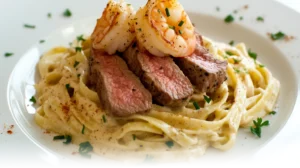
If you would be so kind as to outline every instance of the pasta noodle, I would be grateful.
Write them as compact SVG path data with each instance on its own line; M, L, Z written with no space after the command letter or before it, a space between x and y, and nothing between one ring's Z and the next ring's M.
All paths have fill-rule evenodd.
M215 42L204 36L204 45L216 58L228 61L227 74L228 79L215 93L208 95L204 93L194 93L190 102L179 110L175 111L167 107L154 105L150 112L142 115L138 114L124 118L112 117L102 109L97 93L87 87L88 63L90 40L79 42L75 41L71 48L59 47L52 49L43 56L38 64L41 79L36 85L39 107L35 116L36 123L42 128L59 134L72 136L72 142L76 144L87 141L91 143L96 153L101 154L116 151L131 152L158 153L162 151L196 151L203 154L208 146L223 150L228 150L234 146L239 129L243 127L247 128L252 125L252 121L259 117L264 117L274 108L280 89L280 82L273 77L270 71L248 55L247 48L243 42L234 46ZM66 85L74 87L74 95L70 98ZM201 106L200 110L195 109L193 102L197 102ZM82 47L82 52L75 52L74 46ZM208 96L212 99L209 103L205 101L204 96ZM82 134L83 124L86 129ZM231 52L231 57L226 53Z

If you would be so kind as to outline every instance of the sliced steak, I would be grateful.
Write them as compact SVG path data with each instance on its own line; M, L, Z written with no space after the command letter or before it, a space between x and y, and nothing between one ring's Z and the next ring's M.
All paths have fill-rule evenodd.
M148 51L143 52L139 50L135 43L134 43L123 53L123 57L127 63L129 67L140 79L144 85L151 93L155 102L161 105L172 107L178 107L184 105L188 100L194 91L192 85L187 77L183 73L170 57L158 57L154 56L147 52Z
M132 114L137 113L144 112L148 110L152 107L152 97L150 93L142 84L139 80L128 68L124 60L120 57L116 55L109 55L105 53L98 51L92 49L91 53L91 57L89 61L90 65L90 70L89 81L95 88L101 101L104 108L108 111L114 115L119 116L128 116Z
M190 56L189 57L175 58L174 59L176 63L187 77L189 78L192 83L196 87L198 91L203 92L209 92L207 93L215 92L227 78L226 75L227 61L224 61L216 59L209 53L207 49L203 47L203 43L201 35L197 34L197 45L194 53Z

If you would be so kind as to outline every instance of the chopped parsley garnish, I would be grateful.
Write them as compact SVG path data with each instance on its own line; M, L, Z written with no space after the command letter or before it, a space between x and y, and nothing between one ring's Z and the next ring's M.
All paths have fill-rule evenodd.
M278 112L272 111L268 114L270 115L274 115Z
M279 40L285 37L285 34L280 31L278 33L272 34L271 35L271 39L274 40Z
M3 55L6 57L8 57L13 55L15 54L11 53L8 52Z
M24 27L27 28L34 29L36 26L35 25L25 24L24 23Z
M204 96L204 100L208 103L210 103L212 99L209 97L205 95Z
M169 26L169 28L175 30L175 26Z
M241 17L240 15L239 20L243 20L244 19L242 15Z
M80 47L75 47L75 51L77 52L81 52L82 50L82 48Z
M234 55L236 54L234 54L230 51L226 51L226 54L230 56Z
M158 9L157 12L160 13L161 13L160 9Z
M62 143L67 144L71 143L72 139L73 138L69 135L66 135L65 137L66 141Z
M234 41L233 40L228 43L232 46L234 45Z
M57 135L59 136L55 136L54 135L53 140L65 140L63 139L67 140L62 143L67 144L71 143L72 139L73 138L69 135Z
M167 17L170 17L170 13L168 8L165 9Z
M36 103L36 100L34 96L33 95L30 99L31 102Z
M136 135L134 133L132 136L133 140L136 140Z
M158 161L155 161L153 156L147 155L146 156L146 157L142 163L138 163L133 167L137 168L141 168L143 166L141 165L146 165L150 167L154 167L158 165Z
M83 35L79 35L81 36L77 36L77 40L78 42L80 41L84 41L87 40L83 38Z
M174 146L174 142L172 141L168 141L164 143L170 148L172 148Z
M179 21L181 22L177 25L181 27L184 23L184 21Z
M226 23L230 23L234 21L234 17L232 15L228 15L224 20Z
M257 19L257 21L264 22L264 18L260 16L258 17L257 17L256 21Z
M257 53L252 52L250 48L248 51L248 55L253 59L256 60L257 58Z
M131 4L127 4L127 6L131 6Z
M93 149L93 148L91 144L87 141L85 142L83 142L79 144L79 153L83 156L90 158L92 156L88 153L94 150Z
M266 66L262 64L259 64L260 69L261 68L264 68Z
M264 121L263 122L262 118L257 118L257 121L253 120L254 126L256 127L252 127L251 125L250 129L253 134L258 136L260 139L261 135L262 130L261 130L263 126L269 126L269 122L268 120Z
M39 43L44 43L46 41L44 40L40 40Z
M216 10L219 11L220 11L220 7L216 7Z
M72 15L71 11L68 9L66 9L63 14L63 16L67 17L71 17Z
M106 117L104 114L102 117L103 122L106 123L107 122Z
M70 97L73 97L74 93L74 88L71 87L70 84L66 84L66 88Z
M183 31L179 30L179 34L182 34L182 32Z
M61 140L65 139L65 136L63 135L57 135L59 136L55 136L54 135L53 140Z
M79 64L81 62L75 61L73 67L76 68Z
M49 12L47 15L48 18L51 18L52 16L51 12L50 14Z
M234 68L234 69L236 73L240 73L241 71L238 69Z
M200 108L199 104L197 102L193 102L193 104L196 110L199 110Z
M84 134L85 129L85 125L83 124L82 130L81 133Z
M241 60L240 60L233 58L235 64L239 63Z

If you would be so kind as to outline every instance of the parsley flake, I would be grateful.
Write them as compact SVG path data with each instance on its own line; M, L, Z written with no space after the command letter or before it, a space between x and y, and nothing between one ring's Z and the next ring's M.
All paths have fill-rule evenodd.
M169 26L169 28L175 30L175 26Z
M179 21L181 22L177 25L181 27L184 23L184 21Z
M236 55L230 51L226 51L226 54L230 56Z
M36 100L34 96L33 95L30 99L31 102L36 103Z
M165 10L167 17L170 17L170 13L168 8L165 9Z
M208 103L209 103L213 100L211 98L205 95L204 96L204 100Z
M53 140L60 140L65 139L65 136L63 135L57 135L59 136L55 136L54 135Z
M257 58L257 53L252 52L250 48L248 51L248 55L253 59L256 60Z
M235 64L239 63L241 60L240 60L233 58Z
M224 20L226 23L230 23L234 21L234 17L232 15L228 15Z
M179 34L182 34L182 32L183 31L179 30Z
M50 14L49 12L47 15L48 18L51 18L52 16L51 12Z
M217 6L216 9L218 11L220 11L220 7Z
M264 68L266 66L262 64L259 64L260 69L261 68Z
M172 148L174 146L174 142L172 141L168 141L164 143L170 148Z
M264 22L264 18L260 16L258 16L256 20L262 22Z
M234 45L234 41L233 40L228 43L232 46Z
M82 130L81 133L84 134L85 129L85 125L83 124Z
M73 97L74 93L74 88L71 87L70 84L66 84L65 86L67 90L70 97Z
M59 136L55 136L54 135L53 140L62 140L66 139L67 140L62 143L67 144L71 143L72 139L73 138L69 135L57 135Z
M274 115L278 112L272 111L268 114L270 115Z
M237 73L239 73L242 72L238 69L234 68L234 71Z
M106 123L107 122L106 117L104 114L102 117L103 122Z
M63 16L67 17L71 17L72 15L71 11L68 9L67 9L63 12Z
M62 143L66 144L70 144L72 140L72 137L70 135L66 135L65 137L66 141Z
M82 50L82 48L80 47L75 47L75 51L77 52L81 52Z
M264 121L263 122L262 118L257 118L257 121L253 120L254 126L256 127L252 127L251 125L250 129L253 134L259 136L257 137L261 138L261 134L262 130L261 130L263 126L269 126L269 122L268 120Z
M75 61L73 67L76 68L79 64L81 62Z
M134 133L132 136L133 140L136 140L136 135Z
M83 38L83 35L79 35L81 36L77 36L77 41L80 42L78 41L83 41L83 42L87 40Z
M278 33L272 34L271 35L271 39L275 41L275 40L279 40L284 38L285 36L285 34L280 31Z
M6 57L8 57L14 55L13 53L8 52L3 55Z
M24 25L25 28L35 29L37 27L35 25L25 24Z
M197 102L193 102L193 104L196 110L199 110L200 108L199 104Z
M39 43L44 43L46 41L44 40L40 40Z
M91 142L85 141L87 142L83 142L79 144L79 152L82 156L86 157L91 158L91 154L90 156L89 152L93 151L93 148L91 144L89 143Z

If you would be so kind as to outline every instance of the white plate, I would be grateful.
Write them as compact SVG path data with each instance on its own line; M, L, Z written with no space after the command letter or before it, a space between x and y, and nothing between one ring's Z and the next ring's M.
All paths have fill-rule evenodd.
M275 2L267 0L263 2L246 0L242 2L237 0L218 1L220 0L200 1L185 0L181 2L195 24L202 34L215 40L227 43L232 40L246 43L247 47L258 53L258 59L270 69L273 74L281 83L281 91L278 103L279 108L277 116L268 116L272 126L263 129L263 136L260 140L255 138L246 130L241 130L236 143L232 150L225 152L221 152L210 148L204 156L195 161L189 166L203 164L216 165L216 160L220 162L232 162L236 164L243 159L267 159L271 154L277 160L272 163L282 163L278 160L284 158L273 154L274 150L279 153L291 146L300 150L300 146L296 140L300 140L300 136L296 134L300 125L296 118L300 116L297 112L299 108L299 80L296 75L300 70L299 64L300 48L299 50L300 26L297 22L300 18L299 14ZM26 23L30 23L37 25L37 29L17 31L12 39L8 40L8 49L20 52L12 58L1 58L1 66L5 69L12 69L3 61L16 61L20 58L10 77L7 89L7 98L11 113L16 123L28 139L24 139L23 134L11 135L21 138L20 142L15 140L8 144L19 146L21 155L17 154L18 158L30 162L34 160L43 164L49 165L77 163L79 157L71 155L72 151L77 151L77 146L73 145L67 146L52 141L52 136L46 135L33 121L34 107L28 106L30 97L35 93L32 86L35 82L36 70L36 64L41 54L54 46L67 45L80 34L90 34L95 25L96 20L100 15L107 1L90 1L82 3L70 1L65 2L55 1L44 3L34 0L20 4L26 6L34 4L42 9L27 7L35 11L31 14L24 13L21 21L16 14L12 19L19 22L17 26L15 21L10 27L11 31L3 29L11 34L12 30L21 28L27 17ZM282 31L297 38L287 43L282 41L272 42L265 33L269 32L273 33ZM236 20L234 24L225 24L223 20L230 13L235 16ZM61 13L68 7L74 15L70 18L62 18ZM22 150L31 151L29 147L23 145L39 146L32 151L34 158L28 156L20 157L27 153ZM105 159L95 156L91 160L103 166ZM146 1L128 0L136 8ZM3 146L4 151L13 154L19 150ZM263 24L256 21L257 16L262 16L266 19ZM6 124L11 125L12 120L0 120ZM49 11L53 17L49 20L46 16ZM38 44L39 39L45 39L46 43ZM8 108L5 103L1 103L1 108ZM238 14L233 14L235 9L239 10ZM238 19L241 15L245 19L241 21ZM246 10L242 7L246 5L250 7ZM220 7L220 12L216 11L216 6ZM3 86L8 82L2 80ZM29 138L32 143L27 143ZM7 160L15 158L11 156ZM289 160L292 156L286 156ZM288 143L283 145L282 141ZM1 97L1 102L5 102ZM176 166L181 165L176 162ZM9 23L7 19L3 20Z

